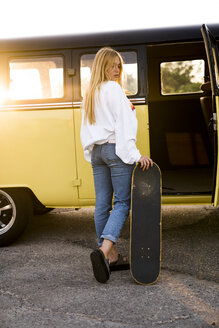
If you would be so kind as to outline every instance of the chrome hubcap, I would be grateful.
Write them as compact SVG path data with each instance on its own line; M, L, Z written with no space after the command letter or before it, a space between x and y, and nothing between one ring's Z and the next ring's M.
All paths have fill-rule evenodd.
M0 191L0 235L4 234L5 233L11 228L15 221L16 215L16 207L14 202L12 198L5 192L1 190Z

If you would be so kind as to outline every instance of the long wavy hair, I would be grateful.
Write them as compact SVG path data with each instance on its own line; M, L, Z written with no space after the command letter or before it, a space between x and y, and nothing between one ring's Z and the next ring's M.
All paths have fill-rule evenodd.
M94 105L95 97L96 90L100 91L101 83L104 82L109 81L110 77L108 71L113 64L115 57L119 57L121 67L119 75L117 82L122 86L123 59L119 53L113 49L108 47L104 47L99 50L96 55L93 64L92 69L91 76L88 88L85 95L84 102L84 109L85 113L84 118L84 123L88 118L89 124L95 124L96 120L95 119Z

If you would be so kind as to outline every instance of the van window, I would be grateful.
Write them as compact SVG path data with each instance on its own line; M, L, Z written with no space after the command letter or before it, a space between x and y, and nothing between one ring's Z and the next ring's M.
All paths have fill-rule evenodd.
M138 90L138 77L137 56L136 52L128 51L130 52L120 52L124 62L123 73L123 87L127 95L133 95L137 94ZM86 88L88 87L89 80L90 80L92 65L95 55L96 54L86 54L81 57L80 71L81 77L81 93L82 97L84 96Z
M60 55L56 57L37 57L13 59L9 61L10 77L10 83L9 94L11 100L37 99L56 98L61 98L64 96L63 67L63 59Z
M193 93L201 92L201 86L204 82L204 69L205 65L204 60L188 60L184 61L179 61L165 62L161 63L160 67L161 81L161 94L164 95L178 94Z

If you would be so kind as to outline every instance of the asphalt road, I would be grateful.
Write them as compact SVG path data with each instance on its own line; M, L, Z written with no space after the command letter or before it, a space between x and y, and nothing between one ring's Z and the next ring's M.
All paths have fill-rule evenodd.
M40 328L49 327L66 328L70 327L137 328L178 328L203 328L219 326L219 267L218 262L219 236L219 210L213 211L208 207L173 207L163 206L163 217L162 268L158 282L154 285L148 286L137 285L132 279L129 271L113 272L107 284L99 284L93 277L89 256L92 249L96 248L96 241L93 220L94 208L77 210L59 209L42 216L35 216L20 239L10 247L0 248L0 328ZM129 254L129 222L124 228L118 243L118 248L122 254Z

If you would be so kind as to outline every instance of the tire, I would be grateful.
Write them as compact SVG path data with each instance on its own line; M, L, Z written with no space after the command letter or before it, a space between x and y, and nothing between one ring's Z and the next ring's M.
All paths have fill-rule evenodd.
M30 218L32 217L33 213L33 209L32 200L30 194L28 190L23 188L17 188L15 189L0 189L0 246L7 246L13 242L19 237L26 227Z

